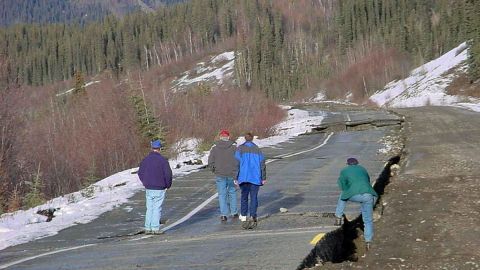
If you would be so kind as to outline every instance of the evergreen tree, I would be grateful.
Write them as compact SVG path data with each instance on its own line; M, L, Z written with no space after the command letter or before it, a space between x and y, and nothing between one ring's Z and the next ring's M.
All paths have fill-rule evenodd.
M468 0L466 5L467 15L468 24L467 35L469 39L468 43L470 48L470 52L468 61L469 65L469 73L472 81L476 80L480 78L480 20L478 16L480 9L480 1Z
M85 83L84 78L81 71L76 71L74 75L74 93L76 94L83 93L85 90Z
M161 140L163 145L165 145L165 130L161 125L159 121L155 116L153 112L152 106L147 102L143 88L141 75L138 82L139 86L136 90L132 84L131 87L131 95L130 97L135 110L139 131L144 139L149 142L157 139ZM140 95L137 93L140 92Z
M44 203L45 199L43 194L41 190L43 186L40 169L40 164L39 164L37 172L32 182L27 181L25 182L29 188L29 190L26 194L23 201L23 205L28 209L39 205L43 203Z

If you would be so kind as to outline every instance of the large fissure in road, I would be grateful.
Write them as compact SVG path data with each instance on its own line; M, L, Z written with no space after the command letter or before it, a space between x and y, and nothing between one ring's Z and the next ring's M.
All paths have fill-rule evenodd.
M359 253L359 239L362 235L363 225L362 216L360 215L352 221L345 219L343 225L339 228L326 234L315 246L298 267L297 270L308 268L323 264L328 262L337 263L348 261L356 261ZM384 168L378 177L373 187L379 196L375 206L375 211L382 211L382 206L381 199L385 189L389 182L392 174L392 170L395 170L396 166L393 166L400 162L402 156L394 156L387 162Z

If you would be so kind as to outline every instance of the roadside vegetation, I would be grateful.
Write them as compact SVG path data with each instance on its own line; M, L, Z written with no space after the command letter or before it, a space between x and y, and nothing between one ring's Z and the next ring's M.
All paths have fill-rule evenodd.
M62 82L42 88L42 95L37 95L38 87L20 86L7 89L0 97L2 116L0 175L2 177L0 198L3 212L34 206L47 199L78 190L118 171L137 166L141 158L148 150L148 144L151 138L162 138L167 146L171 145L182 138L198 138L206 142L207 148L220 128L228 127L234 135L240 136L246 130L251 130L263 137L273 133L272 127L284 117L284 112L271 100L256 92L248 92L232 89L228 91L206 92L194 89L187 93L173 93L167 88L162 90L153 84L142 84L139 79L130 78L128 82L119 82L105 74L96 78L101 82L88 87L78 92L57 96L58 89L67 89L75 83ZM172 157L176 154L167 148L166 154Z

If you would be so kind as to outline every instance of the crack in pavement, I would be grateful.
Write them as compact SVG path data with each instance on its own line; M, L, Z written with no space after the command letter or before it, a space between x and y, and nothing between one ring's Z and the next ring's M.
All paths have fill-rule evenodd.
M89 244L76 246L68 248L65 248L28 257L8 263L0 265L0 269L4 269L24 262L43 257L50 255L69 251L83 248L88 247L96 246L103 243L97 243L93 244ZM201 210L213 200L218 197L218 193L216 193L203 202L183 217L170 225L165 227L161 229L162 233L166 231L181 224L189 219ZM280 160L279 158L283 158L281 159L292 157L314 151L326 145L331 137L335 133L330 132L322 143L312 148L293 153L284 154L273 157L276 159L270 159L265 162L268 164ZM134 240L140 240L151 237L149 236L145 236ZM248 234L242 236L248 235Z

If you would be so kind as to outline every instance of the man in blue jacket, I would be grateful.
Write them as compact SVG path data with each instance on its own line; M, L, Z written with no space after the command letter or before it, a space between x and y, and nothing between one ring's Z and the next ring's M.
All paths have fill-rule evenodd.
M163 201L164 201L166 190L171 187L172 181L172 172L168 162L160 153L161 144L160 140L153 140L151 144L152 151L142 160L138 173L139 177L146 190L146 201L145 230L145 234L161 234L159 228Z
M239 171L237 180L241 190L241 214L239 218L242 222L242 226L246 229L256 227L257 221L258 195L259 187L266 183L266 168L264 155L258 146L252 142L254 137L253 137L252 133L246 133L245 138L246 142L238 147L235 156L239 162ZM249 212L251 218L247 221L247 216ZM250 205L249 202L249 196L250 198Z

